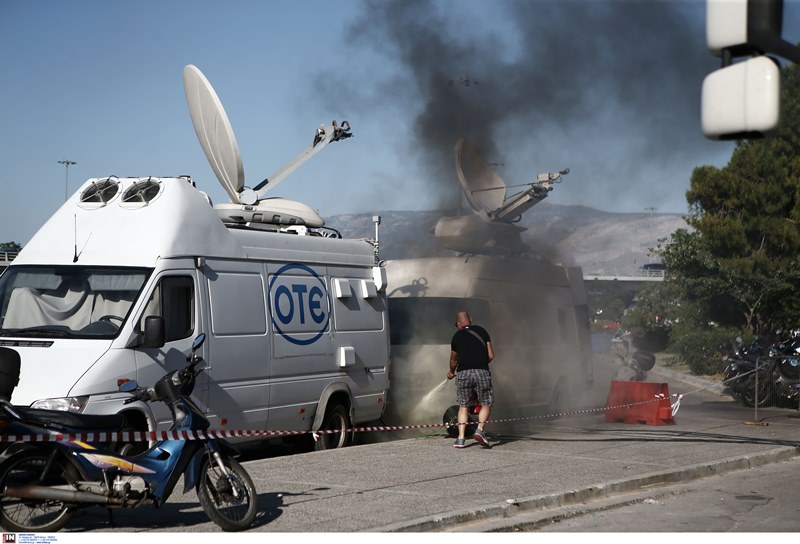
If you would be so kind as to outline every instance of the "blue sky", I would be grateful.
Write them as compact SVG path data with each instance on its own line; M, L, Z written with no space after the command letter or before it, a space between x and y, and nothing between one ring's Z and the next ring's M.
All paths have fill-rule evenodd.
M551 1L410 0L403 2L236 0L113 1L1 0L0 5L0 191L0 240L24 244L64 201L65 169L58 160L76 161L69 171L69 194L89 177L191 175L216 203L227 200L197 142L182 92L183 65L196 64L213 84L229 116L241 149L247 185L256 185L309 144L317 125L348 119L355 137L328 147L269 194L304 201L325 216L342 213L435 209L454 201L457 189L454 171L449 168L456 130L473 139L509 185L533 181L537 173L570 167L571 173L549 198L553 203L586 205L609 211L640 212L651 206L662 212L685 213L690 171L699 164L724 165L732 145L705 141L699 129L699 94L703 75L718 64L705 50L703 1L675 0L665 9L676 16L665 21L659 10L648 16L643 1L579 0L578 11L559 11L569 3ZM783 37L800 41L800 1L786 0ZM628 13L652 19L652 30L625 19ZM478 82L469 87L449 82L465 77ZM440 113L456 104L465 109Z

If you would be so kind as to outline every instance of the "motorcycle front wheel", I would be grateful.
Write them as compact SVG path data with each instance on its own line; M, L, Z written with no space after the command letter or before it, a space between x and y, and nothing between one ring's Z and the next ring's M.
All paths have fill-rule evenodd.
M6 530L12 532L55 532L64 527L74 516L75 510L72 506L58 500L50 499L26 499L1 495L0 500L0 524ZM50 455L49 451L37 449L27 449L14 454L0 465L0 491L4 493L7 485L35 485L65 489L73 489L69 482L75 470L63 458L57 457L45 474Z
M223 456L222 461L230 475L225 474L213 458L206 458L201 472L201 476L197 489L198 499L207 516L224 531L239 531L248 529L252 524L257 513L256 504L257 497L255 487L248 473L236 460Z

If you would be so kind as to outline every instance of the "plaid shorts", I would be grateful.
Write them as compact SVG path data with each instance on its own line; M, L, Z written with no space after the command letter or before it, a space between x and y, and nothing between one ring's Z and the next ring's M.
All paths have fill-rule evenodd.
M481 369L467 369L462 371L458 371L456 375L456 380L457 402L459 406L468 406L471 393L474 387L477 394L478 400L482 405L491 406L493 403L493 393L490 370Z

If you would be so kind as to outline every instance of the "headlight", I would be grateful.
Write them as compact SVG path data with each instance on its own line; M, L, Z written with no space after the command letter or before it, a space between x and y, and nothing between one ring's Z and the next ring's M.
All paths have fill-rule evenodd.
M85 406L89 396L83 396L81 397L77 397L57 398L37 400L31 406L32 408L41 409L63 411L74 413L81 413Z

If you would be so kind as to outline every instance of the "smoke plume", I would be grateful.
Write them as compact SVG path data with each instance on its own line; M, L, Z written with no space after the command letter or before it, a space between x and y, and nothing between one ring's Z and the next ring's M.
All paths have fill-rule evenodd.
M675 166L694 159L703 164L706 147L699 128L700 88L703 76L716 66L703 41L702 2L561 0L541 1L503 1L478 4L478 16L502 15L511 25L500 35L485 31L481 20L464 21L459 2L430 2L422 0L367 1L363 14L347 31L349 46L355 51L371 51L396 67L396 75L389 80L341 84L342 93L328 97L335 102L358 95L361 106L378 112L393 107L414 118L408 146L424 167L431 183L440 181L445 187L438 192L452 203L453 147L459 137L469 138L487 161L529 168L516 182L528 182L539 171L572 167L573 175L558 191L577 191L589 205L604 201L611 190L621 196L633 187L638 197L659 198L658 185L668 182L688 184L688 180L663 179L674 175ZM649 182L656 188L654 193L644 186Z

